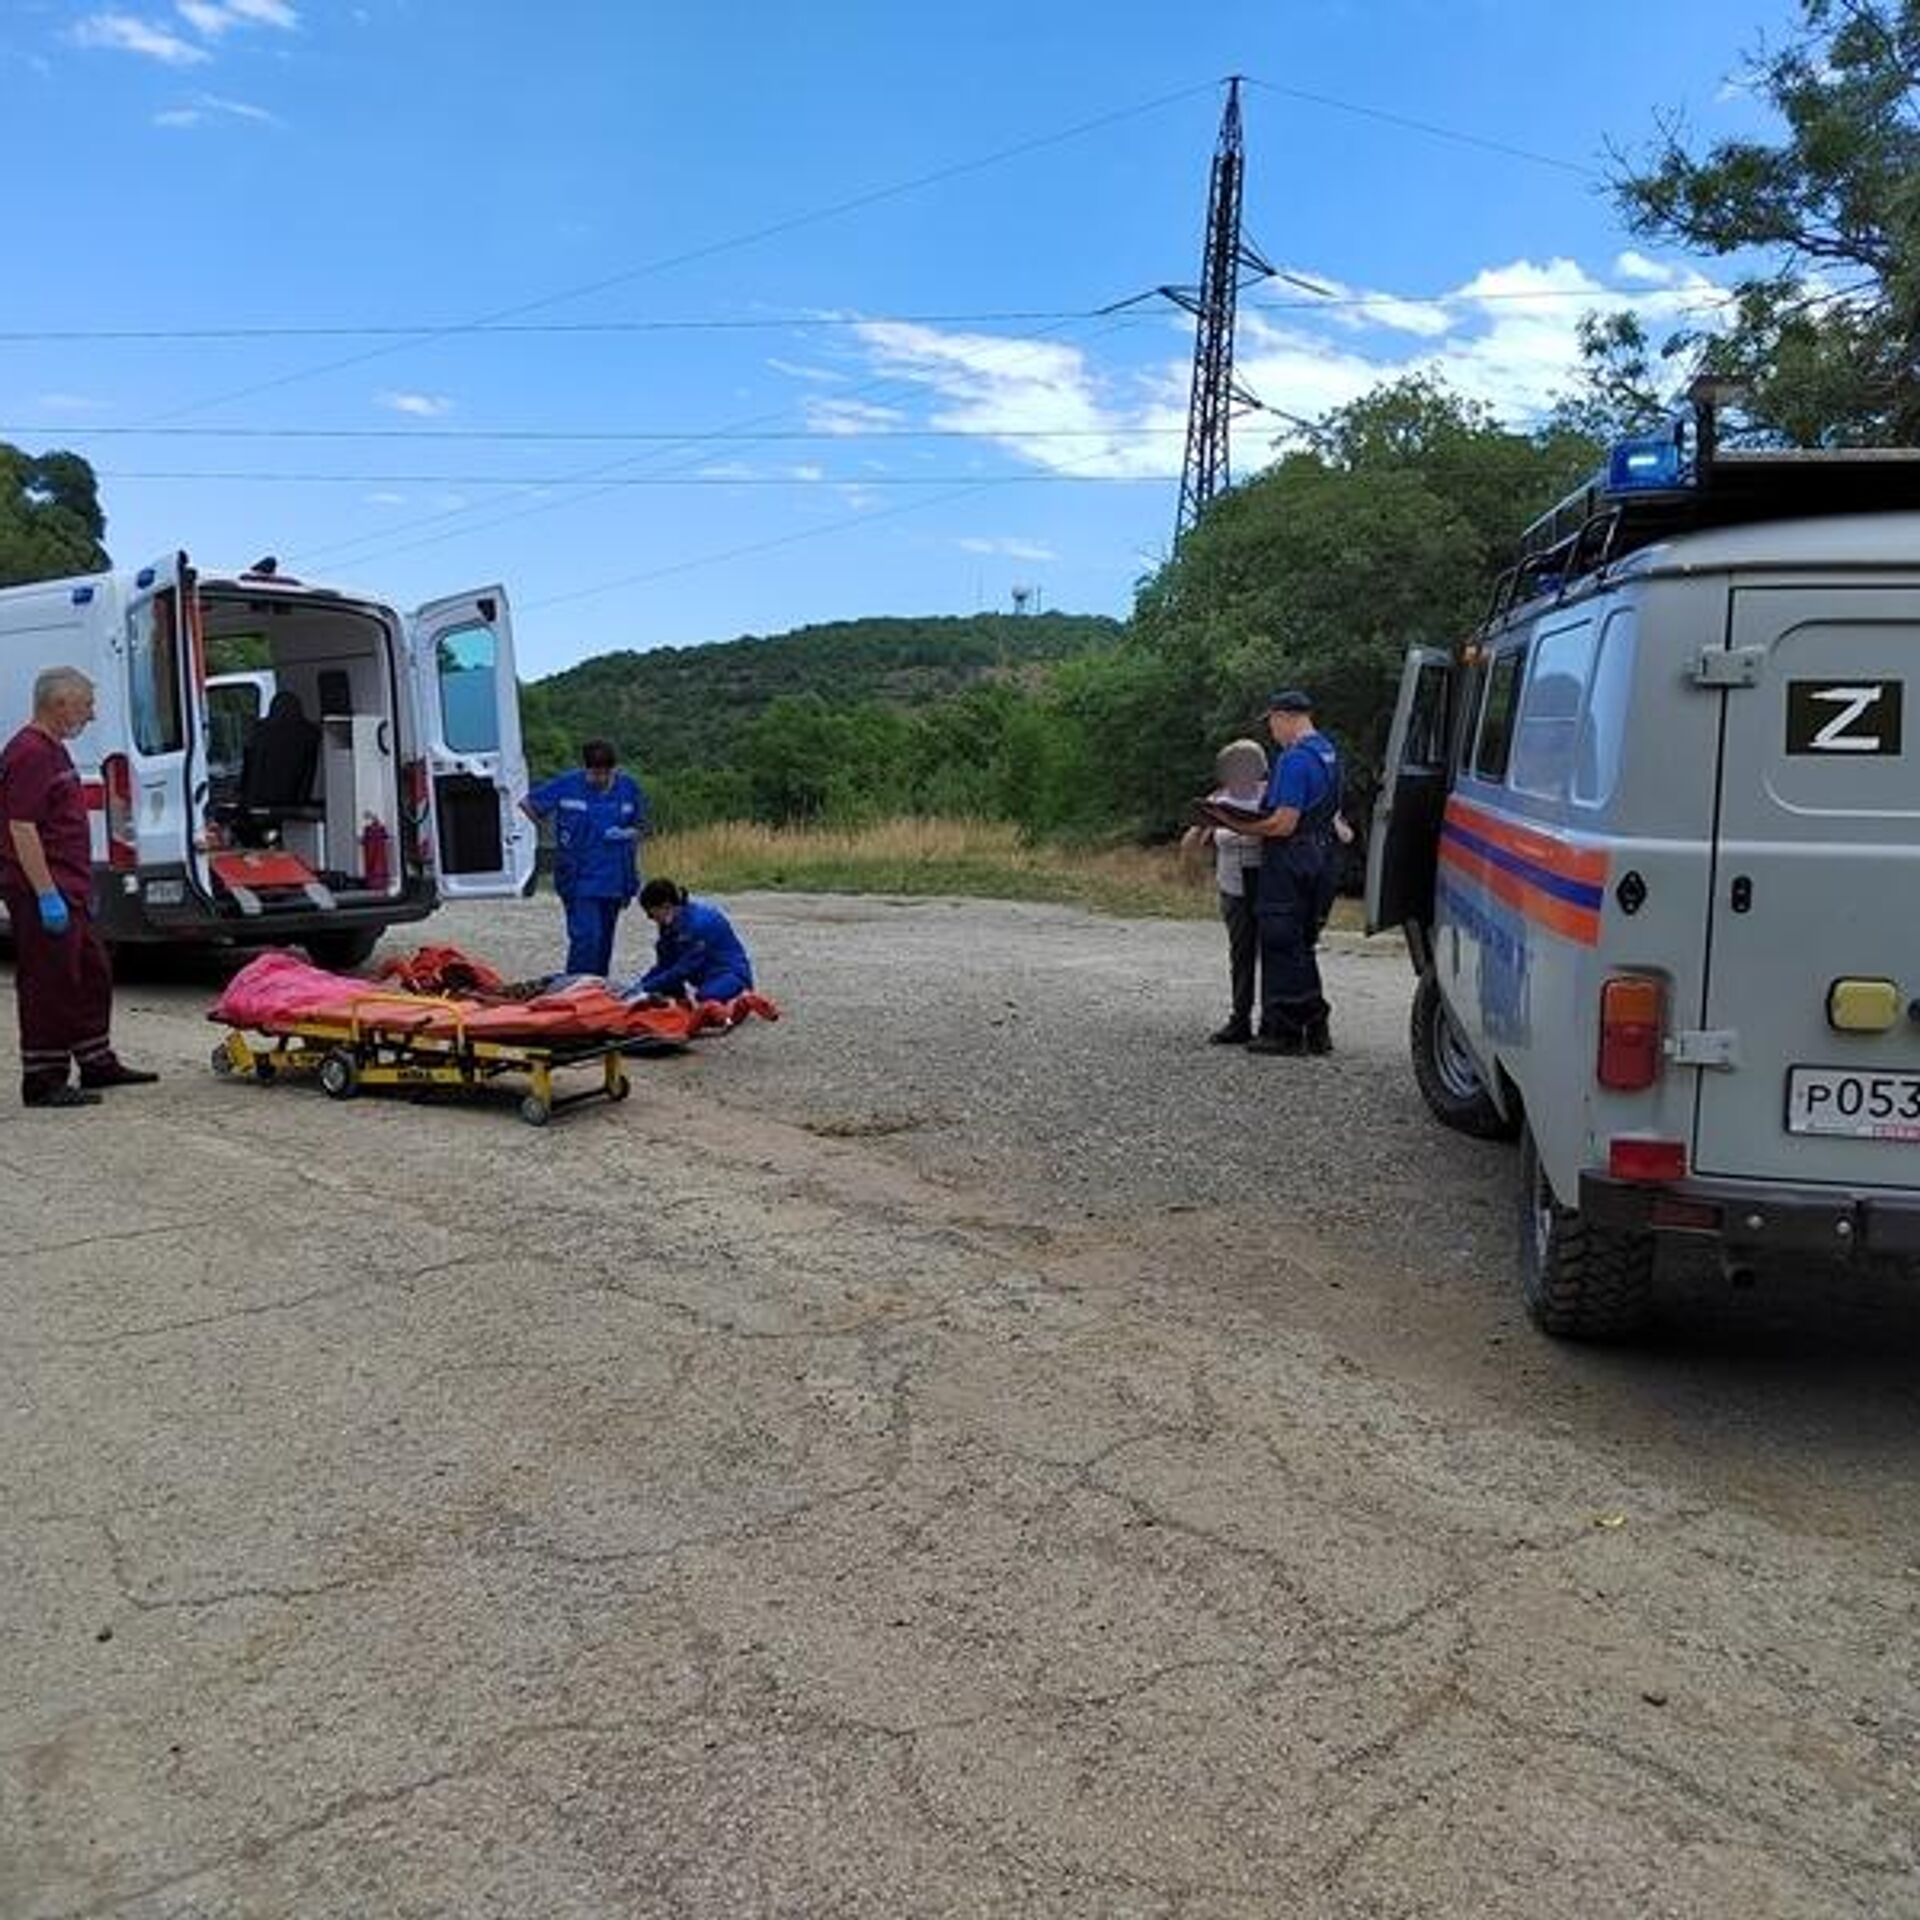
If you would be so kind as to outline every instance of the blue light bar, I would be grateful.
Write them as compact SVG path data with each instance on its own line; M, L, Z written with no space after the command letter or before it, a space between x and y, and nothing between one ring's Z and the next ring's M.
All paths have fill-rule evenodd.
M1644 491L1665 491L1689 485L1691 477L1684 466L1681 447L1671 434L1623 439L1610 450L1607 473L1607 491L1617 494Z

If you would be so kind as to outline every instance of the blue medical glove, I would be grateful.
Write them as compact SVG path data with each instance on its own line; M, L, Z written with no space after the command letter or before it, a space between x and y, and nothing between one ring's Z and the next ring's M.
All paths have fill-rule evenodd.
M37 902L40 917L43 928L48 934L57 936L66 933L71 923L70 910L62 895L55 889L39 894Z

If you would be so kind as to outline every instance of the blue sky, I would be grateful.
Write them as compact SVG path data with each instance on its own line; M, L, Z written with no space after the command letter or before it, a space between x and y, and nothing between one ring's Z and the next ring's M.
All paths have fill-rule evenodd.
M134 564L178 545L220 566L273 552L301 576L370 587L403 604L496 578L507 583L528 674L613 648L688 644L860 614L974 612L1029 586L1047 607L1125 613L1135 580L1165 553L1176 499L1191 334L1171 310L1093 311L1157 285L1194 281L1222 75L1246 73L1247 233L1273 261L1338 293L1328 302L1273 284L1245 295L1239 352L1244 379L1273 408L1308 416L1418 364L1521 420L1562 385L1580 312L1621 300L1662 319L1712 300L1724 269L1634 249L1594 178L1609 142L1635 146L1672 110L1703 138L1761 125L1737 79L1744 54L1796 17L1788 0L1618 0L1602 11L1509 0L1216 0L1205 9L1102 0L929 9L861 0L713 7L585 0L8 0L0 14L0 95L14 153L35 156L27 191L11 197L0 305L0 438L80 450L100 469L115 559ZM1238 427L1236 473L1270 456L1270 427Z

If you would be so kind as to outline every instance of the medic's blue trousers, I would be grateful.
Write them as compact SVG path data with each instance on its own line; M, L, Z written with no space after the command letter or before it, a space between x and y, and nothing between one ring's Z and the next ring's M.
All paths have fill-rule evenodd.
M563 896L568 937L567 974L610 975L618 918L626 903L619 897L587 897L571 894Z

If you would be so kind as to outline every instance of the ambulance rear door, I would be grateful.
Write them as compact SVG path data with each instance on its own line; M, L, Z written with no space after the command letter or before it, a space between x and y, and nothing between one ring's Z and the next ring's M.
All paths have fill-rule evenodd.
M1681 1042L1700 1066L1693 1163L1699 1173L1845 1187L1920 1185L1920 753L1920 585L1735 585L1725 653L1709 648L1697 678L1724 702L1703 1031Z
M415 611L408 623L413 686L427 776L427 803L441 895L448 898L504 897L522 893L532 877L536 848L535 830L518 808L527 790L511 629L504 588L493 586L431 602Z
M126 730L118 748L103 759L109 867L141 872L147 895L160 905L183 905L188 885L204 890L203 855L194 842L207 802L206 746L200 713L201 637L194 573L185 552L177 552L137 571L126 600L121 642Z

